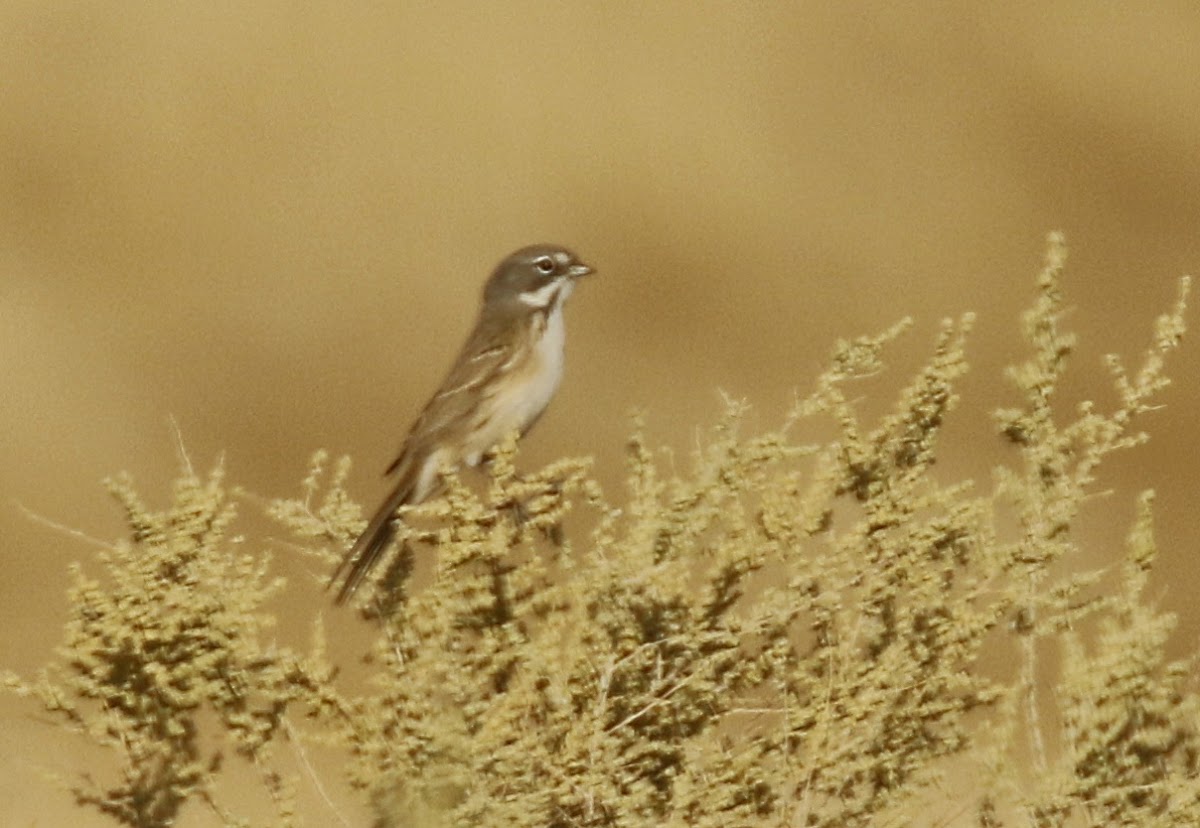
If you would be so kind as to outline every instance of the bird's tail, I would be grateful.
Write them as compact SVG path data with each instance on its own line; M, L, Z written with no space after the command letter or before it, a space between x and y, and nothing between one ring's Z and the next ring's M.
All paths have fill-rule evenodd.
M397 509L409 501L413 488L411 481L403 479L375 514L366 528L346 554L330 579L330 587L341 581L335 600L338 605L346 603L380 559L395 533L393 521Z

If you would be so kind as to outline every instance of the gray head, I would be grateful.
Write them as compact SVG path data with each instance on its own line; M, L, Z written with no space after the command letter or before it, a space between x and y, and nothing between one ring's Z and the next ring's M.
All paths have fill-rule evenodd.
M484 305L494 307L505 306L526 308L530 310L545 309L554 302L564 300L573 287L575 279L592 273L593 269L581 261L571 250L556 245L540 244L526 247L511 254L496 267L484 288Z

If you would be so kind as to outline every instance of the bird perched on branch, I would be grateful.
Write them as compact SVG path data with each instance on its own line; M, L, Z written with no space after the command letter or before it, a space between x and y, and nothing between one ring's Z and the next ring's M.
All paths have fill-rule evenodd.
M434 492L444 469L478 465L509 433L525 434L541 416L561 381L565 339L563 309L578 279L594 271L567 248L544 244L522 248L501 261L485 284L478 320L446 378L416 420L386 474L395 478L394 488L334 572L330 585L340 582L336 602L346 603L378 562L394 534L393 520L398 507L422 502Z

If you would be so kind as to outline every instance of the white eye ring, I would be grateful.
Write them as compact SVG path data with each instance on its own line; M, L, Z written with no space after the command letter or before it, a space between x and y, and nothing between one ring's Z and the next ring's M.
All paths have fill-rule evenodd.
M549 274L553 272L555 268L555 263L550 257L545 256L538 259L534 262L535 267L543 274Z

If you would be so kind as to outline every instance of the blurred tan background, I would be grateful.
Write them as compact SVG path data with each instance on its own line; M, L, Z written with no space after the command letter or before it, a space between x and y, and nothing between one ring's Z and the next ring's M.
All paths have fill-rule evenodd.
M978 311L965 402L952 426L942 472L990 486L987 469L1005 455L984 412L1011 399L1000 372L1021 353L1017 330L1050 229L1068 234L1070 321L1083 336L1069 391L1112 403L1099 357L1111 349L1135 356L1184 273L1200 271L1200 7L1181 1L1135 10L1088 2L938 3L628 3L382 4L5 2L0 9L0 353L7 385L0 399L0 520L4 576L0 583L0 666L30 674L46 661L66 616L67 563L91 558L90 546L31 521L21 507L106 540L120 532L119 513L97 482L127 469L153 504L164 505L177 464L171 416L201 469L225 452L230 479L266 496L292 495L316 447L355 457L352 491L372 506L384 489L379 474L472 324L480 284L496 261L518 245L545 239L568 244L601 270L571 300L566 382L522 455L531 466L563 454L594 454L603 483L618 496L630 409L646 409L652 438L685 451L719 409L718 388L754 402L763 426L778 421L794 389L806 390L837 337L877 331L905 314L919 323L893 353L898 372L927 354L940 317ZM1158 602L1183 614L1175 643L1179 654L1196 647L1200 617L1192 602L1197 580L1200 351L1192 338L1172 365L1166 408L1145 421L1152 443L1108 465L1082 539L1100 550L1125 536L1137 488L1157 488L1157 526L1164 549L1156 584ZM0 824L89 825L40 775L43 767L71 775L89 755L9 698L0 700ZM902 373L863 389L890 396ZM308 607L318 593L301 571Z

